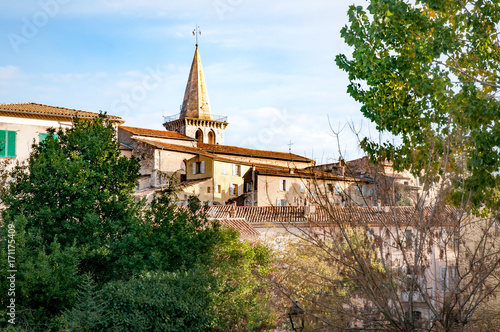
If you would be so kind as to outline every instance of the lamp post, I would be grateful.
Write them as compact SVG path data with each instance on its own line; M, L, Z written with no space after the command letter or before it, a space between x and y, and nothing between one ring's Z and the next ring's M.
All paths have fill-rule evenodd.
M292 300L292 304L289 310L288 314L291 324L293 332L294 331L303 331L304 327L304 310L299 306L297 301L296 300Z

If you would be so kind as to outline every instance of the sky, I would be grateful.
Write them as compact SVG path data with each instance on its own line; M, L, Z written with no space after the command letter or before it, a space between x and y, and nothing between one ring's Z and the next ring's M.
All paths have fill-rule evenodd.
M375 127L362 117L359 106L346 92L348 81L346 73L336 67L335 55L351 51L340 38L340 29L348 23L347 10L353 1L364 4L364 0L134 0L26 0L22 1L3 1L0 5L0 103L32 102L95 112L103 111L123 118L127 126L162 129L163 117L179 113L195 48L195 40L192 33L197 24L200 28L199 49L213 115L227 115L229 124L225 133L225 144L260 149L291 152L316 159L320 164L338 160L339 150L346 159L354 159L364 155L358 146L356 137L346 124L353 123L362 137L376 134ZM338 140L333 132L342 129Z

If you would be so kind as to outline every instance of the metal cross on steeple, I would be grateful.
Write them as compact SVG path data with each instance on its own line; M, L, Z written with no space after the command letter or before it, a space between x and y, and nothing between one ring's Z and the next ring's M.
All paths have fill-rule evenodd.
M200 30L198 25L196 25L196 27L192 32L194 37L195 35L196 39L196 46L198 46L198 35L201 35L201 30Z

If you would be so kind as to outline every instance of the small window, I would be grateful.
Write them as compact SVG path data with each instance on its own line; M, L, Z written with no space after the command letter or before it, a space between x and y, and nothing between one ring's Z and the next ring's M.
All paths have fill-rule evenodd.
M300 184L300 192L303 193L305 192L305 185L302 181Z
M276 206L287 206L288 204L287 205L287 200L285 199L277 199L276 204Z
M280 190L283 191L288 191L289 189L289 181L287 180L280 180Z
M214 188L214 193L221 193L221 185L215 185Z
M234 196L235 194L236 196L236 189L235 184L230 184L229 190L229 194Z
M222 163L221 166L221 174L227 175L228 174L227 165L226 163Z
M207 193L211 193L211 187L207 187Z
M365 196L366 196L366 188L367 190L366 185L363 185L362 188L362 195Z
M205 161L200 161L202 162L196 162L192 164L192 174L204 174L205 172Z
M238 185L238 195L241 195L242 193L243 185L241 184L242 185Z
M457 272L456 267L452 266L441 266L440 269L440 286L442 291L445 292L449 292L449 291L453 290L457 277Z
M16 158L16 137L17 133L16 131L12 131L0 130L0 158Z
M233 175L236 176L241 176L241 169L240 165L234 165L233 163Z
M335 186L335 193L336 195L340 195L342 191L342 188L340 183L336 183Z
M333 190L333 184L328 183L326 188L328 193L332 192Z

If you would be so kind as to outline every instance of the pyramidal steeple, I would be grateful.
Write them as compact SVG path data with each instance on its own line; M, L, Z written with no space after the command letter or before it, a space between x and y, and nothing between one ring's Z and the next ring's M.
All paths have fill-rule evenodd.
M224 132L227 125L227 116L216 115L212 115L211 111L203 72L198 49L197 43L192 63L181 109L181 113L172 116L164 117L164 121L163 125L167 131L175 131L187 136L194 138L200 143L219 144L224 144Z
M212 120L212 117L206 85L198 49L198 45L196 45L195 52L191 67L181 110L180 118L190 117L199 119Z

